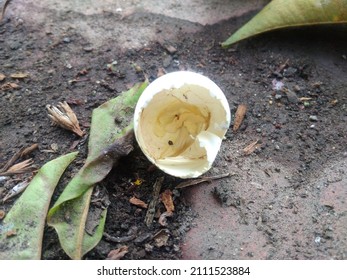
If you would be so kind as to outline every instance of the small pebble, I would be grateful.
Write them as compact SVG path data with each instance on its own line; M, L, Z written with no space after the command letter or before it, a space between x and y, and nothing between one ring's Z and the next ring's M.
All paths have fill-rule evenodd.
M72 40L68 37L64 37L66 38L63 38L63 42L66 43L70 43L71 41Z
M280 100L282 97L282 95L280 94L276 94L275 97L276 100Z
M293 88L295 92L300 92L301 88L299 87L301 86L295 85Z
M318 236L315 238L315 243L318 244L320 244L321 238L322 237Z
M309 120L312 121L318 121L318 120L317 116L313 115L311 115L310 117L309 115Z

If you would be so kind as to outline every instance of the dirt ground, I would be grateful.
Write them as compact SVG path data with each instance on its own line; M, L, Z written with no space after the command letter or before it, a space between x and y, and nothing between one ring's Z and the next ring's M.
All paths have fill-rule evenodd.
M96 189L107 196L108 212L104 237L98 245L86 255L85 259L105 259L109 251L126 244L130 250L122 259L347 259L347 253L347 53L346 26L339 26L293 29L274 32L244 41L225 51L218 44L254 15L255 11L244 13L247 8L241 8L230 17L214 15L215 20L202 23L158 13L139 8L121 10L116 6L100 7L100 12L87 14L77 10L44 8L45 17L29 18L30 11L40 11L43 7L25 5L24 1L12 1L0 26L0 73L7 77L0 83L0 167L21 147L37 143L40 147L31 155L38 168L48 161L73 150L80 150L78 160L66 171L65 178L71 178L81 166L87 153L87 138L81 139L68 131L52 126L47 116L46 105L67 101L76 112L83 130L88 132L92 110L147 77L151 80L155 79L160 71L189 70L205 74L221 87L229 102L233 120L238 104L247 104L246 117L238 131L229 130L213 167L206 175L232 173L230 177L182 189L174 189L182 180L167 175L152 167L135 143L135 151L123 160ZM146 210L130 204L129 199L134 195L147 203L151 200L154 181L164 175L162 190L169 189L173 192L175 211L165 228L157 220L148 228L144 222ZM46 227L42 259L67 259L52 228ZM151 31L136 40L131 36L134 26ZM131 31L114 33L113 25L132 26ZM11 79L10 74L24 72L30 75L23 79ZM56 200L68 179L63 179L52 199ZM256 149L247 155L243 149L256 141ZM1 196L15 183L0 184ZM1 210L8 211L15 199L0 205ZM98 39L90 39L94 35L88 28L94 24ZM116 61L116 69L112 73L106 66ZM17 84L18 88L3 87L8 82ZM31 174L25 174L11 178L22 180ZM139 178L144 181L139 187L133 183ZM209 10L216 10L219 1L211 1L214 6ZM164 205L158 204L158 213L164 211Z

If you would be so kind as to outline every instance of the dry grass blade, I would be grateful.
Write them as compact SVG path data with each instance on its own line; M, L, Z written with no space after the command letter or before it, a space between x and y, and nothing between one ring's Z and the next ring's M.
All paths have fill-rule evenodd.
M244 104L240 104L237 109L235 116L235 119L233 127L233 131L236 132L239 128L240 127L245 116L247 110L247 106Z
M24 73L20 72L18 73L14 73L10 75L11 78L16 79L23 79L28 77L29 75L28 73Z
M228 173L224 173L226 174L216 175L217 176L204 177L197 179L192 180L183 182L176 186L176 189L179 189L195 185L205 182L210 182L214 180L220 179L228 177L235 175L236 174Z
M32 171L32 164L34 163L32 159L27 159L12 166L4 173L13 174L19 174L24 173L30 171Z
M68 104L66 103L68 102L61 102L57 105L59 106L55 106L47 105L46 107L48 111L48 115L51 120L52 120L54 124L58 125L63 128L69 130L73 132L79 136L82 137L84 133L80 128L78 120L75 114Z
M10 90L14 89L19 88L19 85L15 83L9 82L7 83L6 83L0 86L0 90L3 91Z

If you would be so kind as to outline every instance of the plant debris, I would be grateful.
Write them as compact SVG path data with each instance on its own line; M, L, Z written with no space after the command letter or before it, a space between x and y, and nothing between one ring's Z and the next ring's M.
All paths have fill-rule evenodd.
M228 177L235 175L236 174L228 173L224 173L226 174L222 174L213 176L206 177L202 177L198 179L188 180L190 181L185 181L176 186L176 189L180 189L191 186L199 184L205 182L211 182L211 181L220 179Z
M134 196L131 198L130 198L129 202L134 205L138 206L142 208L147 209L148 205L146 203L139 199Z
M22 147L19 151L16 152L4 166L0 169L0 173L7 171L11 165L12 166L21 156L21 155L25 149L25 148Z
M171 213L174 212L175 207L174 206L172 196L172 191L168 189L161 193L160 198L165 207L167 212Z
M0 90L3 91L15 89L19 88L19 85L15 83L9 82L7 83L6 83L0 86Z
M155 245L158 249L159 248L166 245L168 240L170 236L169 230L167 229L161 229L160 231L155 234L153 238L155 243Z
M71 131L81 137L85 134L84 133L80 128L80 126L77 118L74 112L71 108L66 101L64 102L58 102L60 103L56 106L48 105L46 107L48 111L48 115L54 124L58 125L63 128Z
M245 116L247 110L247 106L244 104L240 104L237 109L236 113L235 114L235 119L233 127L233 131L236 132L239 128L240 127Z
M11 78L16 79L23 79L29 77L29 74L28 73L24 73L20 72L18 73L14 73L10 75Z
M146 227L150 227L153 221L155 214L155 209L159 199L160 190L163 182L164 181L164 177L158 177L153 187L153 197L150 203L149 203L147 212L145 218L145 224L148 226Z
M3 199L3 203L7 201L9 199L21 193L26 189L29 184L29 181L27 180L24 181L14 186L7 194Z
M127 246L123 246L117 249L112 250L109 252L107 257L106 260L120 260L124 255L128 253L128 248Z
M0 172L0 176L7 176L17 174L21 174L29 172L31 172L34 170L32 166L34 162L33 161L32 159L28 159L13 165L5 171Z
M257 138L257 140L253 142L243 149L243 151L245 155L249 155L255 151L260 145L258 144L259 140Z
M38 144L36 143L34 144L33 144L30 146L24 149L23 150L20 154L20 157L22 157L26 156L30 154L35 150L38 148Z

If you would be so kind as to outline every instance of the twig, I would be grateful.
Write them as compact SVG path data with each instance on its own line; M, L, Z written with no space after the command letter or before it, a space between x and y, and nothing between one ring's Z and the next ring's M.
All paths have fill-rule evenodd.
M235 119L233 127L233 131L236 132L239 128L240 127L245 116L247 111L247 106L244 104L240 104L237 109L236 113L235 114Z
M153 187L153 197L148 206L148 209L145 218L145 224L148 226L146 227L150 227L153 221L155 213L155 208L159 200L159 196L162 184L164 180L164 177L158 177Z
M38 144L36 143L34 144L33 144L30 146L24 149L20 155L20 157L23 157L30 154L36 149L38 148Z
M190 186L196 185L205 182L211 182L211 181L220 179L228 177L235 175L236 174L228 173L224 173L226 174L222 174L208 177L204 177L197 179L192 180L183 182L176 186L176 189L179 189L184 188Z
M16 161L21 157L21 155L25 149L23 146L18 152L14 154L10 160L0 169L0 173L7 171L14 163Z

